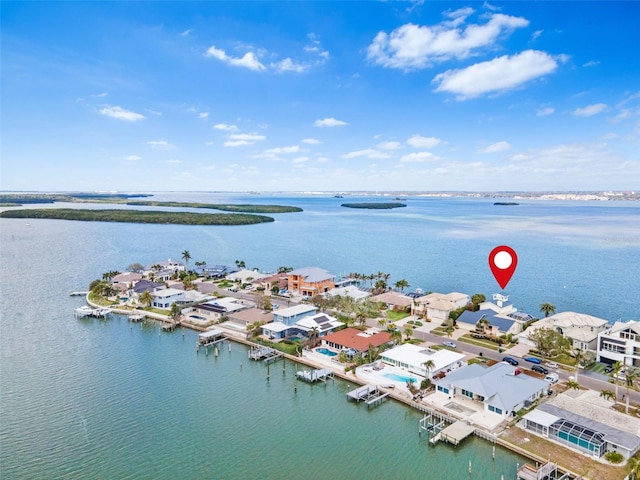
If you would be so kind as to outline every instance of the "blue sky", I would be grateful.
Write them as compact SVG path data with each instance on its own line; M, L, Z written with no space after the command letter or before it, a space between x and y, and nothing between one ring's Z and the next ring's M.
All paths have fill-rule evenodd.
M196 190L334 191L339 190L638 190L640 175L640 2L261 2L2 2L1 190L108 190L131 191Z

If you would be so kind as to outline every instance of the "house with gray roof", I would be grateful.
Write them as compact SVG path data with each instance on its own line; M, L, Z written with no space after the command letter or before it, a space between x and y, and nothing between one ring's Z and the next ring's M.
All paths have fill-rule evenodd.
M485 329L489 334L497 336L510 333L517 334L521 332L525 323L535 318L527 313L518 311L509 301L509 297L501 294L494 294L491 301L487 301L480 303L478 311L464 311L457 320L459 327L470 330L475 329L479 321L483 319L489 322Z
M571 341L573 349L597 351L599 333L606 331L610 326L606 320L586 314L570 312L561 312L542 319L536 322L525 331L519 335L520 342L527 345L535 346L534 342L529 339L529 335L537 329L544 328L548 328L558 332Z
M549 384L543 380L521 373L521 371L506 363L500 362L489 367L478 363L466 366L449 373L443 378L435 382L437 395L444 395L453 398L460 396L484 404L484 410L506 417L529 405L546 393Z
M309 297L328 292L335 287L335 276L323 269L315 267L304 267L292 271L288 273L288 290L293 293L297 293L304 296Z
M611 408L614 402L601 397L598 392L591 390L569 390L544 403L523 417L522 426L526 430L589 456L601 457L607 452L617 452L627 459L634 455L640 448L640 419L616 411Z

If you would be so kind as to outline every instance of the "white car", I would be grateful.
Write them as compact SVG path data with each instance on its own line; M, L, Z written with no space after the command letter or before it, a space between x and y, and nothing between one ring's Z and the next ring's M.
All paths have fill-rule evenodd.
M545 376L544 380L550 383L550 384L554 384L558 382L559 378L558 374L554 373L551 373L546 376Z
M453 348L455 349L457 346L455 342L449 341L445 341L444 340L443 345L448 347Z
M546 362L545 365L546 366L549 368L554 369L558 369L558 364L555 362Z

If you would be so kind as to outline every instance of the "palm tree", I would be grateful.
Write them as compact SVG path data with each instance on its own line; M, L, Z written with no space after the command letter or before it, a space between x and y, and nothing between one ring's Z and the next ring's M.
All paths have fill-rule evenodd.
M629 411L629 390L634 387L636 381L640 376L640 369L628 367L625 372L626 386L626 400L625 411L628 415Z
M631 468L629 479L633 480L637 480L640 479L640 457L636 456L633 456L629 461L629 465Z
M378 319L378 325L381 329L385 329L384 328L387 322L387 319L382 317Z
M185 260L186 265L186 269L188 272L189 268L189 261L191 258L190 252L187 250L186 250L182 252L182 259Z
M390 333L390 335L391 339L397 344L398 342L402 340L402 334L399 330L395 329Z
M579 383L575 381L571 380L567 380L566 384L569 389L574 389L578 390L581 388Z
M394 283L395 288L400 289L400 290L403 294L404 288L408 288L410 285L406 279L401 279Z
M318 327L312 327L309 331L309 337L311 344L315 346L316 342L320 332L319 331Z
M576 349L574 352L574 357L576 361L575 380L577 382L579 381L578 378L579 369L581 368L580 363L584 355L584 352L580 349Z
M421 364L425 369L425 379L429 379L430 374L429 376L431 370L435 367L435 363L433 360L429 359Z
M484 316L477 322L476 327L476 329L484 333L485 332L487 327L491 325L489 320Z
M615 392L611 390L603 389L600 393L600 397L602 397L607 400L613 400L615 401L616 396Z
M547 302L540 305L540 311L545 314L545 318L552 314L556 314L556 307L552 304L548 302Z
M245 261L241 260L236 260L235 263L237 267L237 268L242 269L246 268L246 264Z
M148 308L151 304L153 300L153 295L152 297L151 293L147 290L140 294L139 299L140 302Z
M413 326L409 324L405 324L403 331L407 338L407 340L410 340L414 330Z
M618 394L618 377L624 366L621 362L617 361L612 365L612 370L609 375L613 378L615 387L615 392L616 398L617 400Z

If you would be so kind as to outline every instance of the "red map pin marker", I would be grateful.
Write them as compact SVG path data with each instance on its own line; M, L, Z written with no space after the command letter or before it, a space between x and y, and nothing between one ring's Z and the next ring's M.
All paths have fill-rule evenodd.
M506 287L513 275L516 268L518 259L514 250L507 246L498 246L491 251L488 259L490 268L496 280L502 289Z

